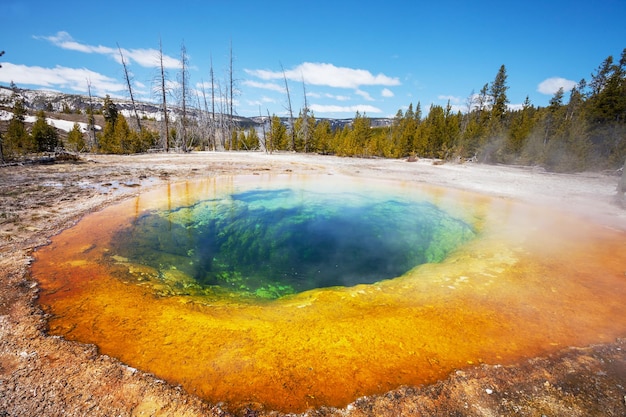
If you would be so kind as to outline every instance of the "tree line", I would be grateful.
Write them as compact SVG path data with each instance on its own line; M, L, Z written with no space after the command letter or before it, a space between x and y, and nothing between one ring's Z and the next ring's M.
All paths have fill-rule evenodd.
M132 92L132 86L121 50L120 55L133 108L134 121L129 123L108 95L98 111L92 105L86 110L89 128L83 135L77 125L64 142L58 139L53 128L46 124L44 113L40 111L30 133L26 131L24 120L24 103L17 93L13 99L13 115L1 140L3 158L8 159L31 152L51 151L62 145L74 151L87 151L107 153L137 153L152 149L189 151L194 149L209 150L249 150L310 152L342 156L398 158L435 158L445 160L473 160L490 163L537 165L553 171L579 171L593 169L610 169L620 167L626 158L626 48L618 61L609 55L593 72L589 81L581 80L570 91L558 90L545 107L535 107L527 97L520 109L510 109L509 104L506 66L502 65L493 80L467 98L465 111L453 111L450 102L445 106L431 105L425 116L420 102L398 111L389 126L373 127L367 115L357 112L351 123L339 128L333 127L329 119L317 119L308 106L304 89L304 105L296 118L292 109L288 83L284 79L289 105L289 120L268 114L261 126L239 126L234 117L233 101L234 87L231 47L230 73L225 89L217 88L211 67L210 100L204 90L191 95L188 83L186 49L181 47L177 118L171 118L166 99L173 94L165 89L167 78L161 54L157 91L163 116L157 129L148 128L138 115ZM104 128L96 133L94 117L99 113L104 117Z
M467 100L465 112L453 111L449 101L446 106L431 105L424 117L419 101L415 107L411 103L405 111L399 110L389 127L372 127L366 115L357 113L351 124L341 129L332 129L328 120L317 120L304 109L294 123L286 125L273 115L266 144L272 149L281 149L302 152L314 152L344 156L400 158L436 158L446 160L473 160L490 163L537 165L553 171L578 171L594 169L613 169L622 166L626 157L626 48L617 62L612 56L607 57L592 74L589 82L583 79L567 92L560 88L545 107L534 107L527 96L520 110L509 108L506 66L502 65L491 83L486 83L477 95L472 93ZM290 141L291 133L295 134L295 141Z

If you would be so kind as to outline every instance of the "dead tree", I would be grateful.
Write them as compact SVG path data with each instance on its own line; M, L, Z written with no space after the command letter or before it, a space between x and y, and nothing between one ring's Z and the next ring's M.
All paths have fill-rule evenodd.
M232 144L232 134L235 130L234 121L234 113L233 109L234 97L234 75L233 62L232 39L230 43L229 66L229 98L228 102L229 108L229 123L228 130L229 140L231 143L230 148L236 148L236 144Z
M88 116L88 123L89 137L91 142L90 145L92 152L96 146L95 121L93 102L91 91L91 84L89 79L87 79L87 83L89 99Z
M141 132L142 130L141 122L138 113L133 94L131 82L131 77L129 73L128 68L125 61L124 56L120 47L119 44L117 44L120 55L121 62L123 66L124 72L124 76L127 86L131 102L137 125L138 131Z
M290 123L291 137L291 145L292 151L296 151L296 138L294 126L294 121L290 95L288 84L285 72L281 62L281 68L283 75L285 87L286 92L288 101L288 108L290 119L289 118Z
M270 115L269 110L267 110L269 125L269 153L272 154L273 150L273 138L272 123L272 119Z
M213 64L212 59L212 55L210 61L211 65L210 69L211 87L211 103L212 107L211 114L211 127L210 138L212 145L213 150L216 150L216 137L215 139L216 131L215 108L215 82Z
M181 46L181 67L179 76L180 90L181 117L182 119L180 124L181 128L180 137L181 135L181 146L183 152L188 152L186 127L187 121L187 101L189 77L188 70L188 59L184 42Z
M308 151L308 146L310 139L311 132L309 130L309 126L308 115L309 111L306 90L306 86L304 81L304 77L302 77L303 92L304 102L304 107L302 111L302 119L301 136L303 140L304 144L304 152L307 153Z
M169 152L169 120L166 96L167 96L166 79L167 81L164 65L163 58L162 43L159 37L159 64L160 72L159 83L159 87L158 91L161 99L162 105L163 114L164 130L164 147L166 152Z
M204 81L202 81L201 86L201 91L203 99L203 105L204 105L201 119L201 123L202 129L201 136L207 138L207 142L206 145L207 149L212 150L211 135L211 121L209 117L208 101L207 100L205 85ZM200 99L198 95L198 106L200 109Z
M219 135L219 142L222 150L228 150L230 145L227 139L229 136L229 123L226 106L227 107L228 98L227 92L223 90L222 86L218 83L217 87L219 90L218 108L217 115L218 113L218 118L216 126L216 131Z
M262 145L265 150L266 154L268 152L266 136L265 120L264 122L261 110L261 108L259 105L259 117L262 123L262 130L263 134Z

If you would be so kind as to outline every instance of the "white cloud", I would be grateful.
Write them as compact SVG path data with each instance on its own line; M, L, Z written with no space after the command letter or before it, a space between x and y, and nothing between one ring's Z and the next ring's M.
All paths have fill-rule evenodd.
M339 105L324 105L314 104L310 106L310 107L313 112L318 113L351 113L353 114L357 112L364 113L380 113L383 111L378 108L370 105L337 106Z
M395 77L390 77L383 74L379 74L375 75L366 70L343 67L338 67L332 64L326 63L315 63L305 62L290 70L285 71L253 70L246 69L245 71L251 75L266 80L282 79L284 77L293 81L303 81L307 84L322 86L345 88L358 88L365 85L376 85L393 86L400 85L399 79Z
M370 101L374 101L370 94L365 91L358 89L354 93L360 96L366 100Z
M44 39L63 49L76 51L86 53L92 53L106 55L112 58L117 62L121 64L120 50L116 48L99 45L97 46L80 43L74 40L68 32L60 31L56 35L50 36L35 36L36 39ZM159 51L155 49L129 49L121 48L124 59L128 63L134 62L143 67L152 68L160 66L159 55ZM169 69L180 67L180 61L163 53L163 67Z
M450 101L451 104L458 104L462 102L462 99L458 97L449 95L439 95L437 98L440 100Z
M128 59L135 62L143 67L149 68L160 67L159 55L159 51L155 49L131 49L129 50L122 48L122 52L126 61ZM167 69L177 69L181 67L180 61L176 58L163 54L163 67ZM119 50L114 58L119 61Z
M389 89L388 88L384 88L381 92L381 96L387 98L389 98L394 97L394 93Z
M324 95L326 98L330 98L339 101L347 101L351 100L351 98L350 96L340 95L336 95L328 93L327 93Z
M244 85L256 88L269 90L274 91L281 93L285 93L286 92L284 86L279 85L279 84L268 82L261 82L249 80L242 81Z
M550 95L554 95L561 87L565 91L569 91L577 85L577 82L563 78L559 77L553 77L545 80L541 82L538 86L537 91L543 94Z
M262 99L254 100L247 100L246 102L248 106L254 106L258 107L259 106L263 106L269 103L271 104L276 103L275 99L264 96L260 98Z
M32 85L47 88L68 88L83 93L87 93L87 85L88 79L91 86L92 90L96 95L125 90L126 86L114 79L93 71L83 68L70 68L61 66L57 66L53 68L48 68L36 66L17 65L5 62L0 73L0 82L8 83L12 81L19 85Z
M117 51L109 47L85 45L75 41L68 32L60 31L56 35L50 36L35 36L35 39L44 39L61 48L85 53L94 53L106 55L116 53Z

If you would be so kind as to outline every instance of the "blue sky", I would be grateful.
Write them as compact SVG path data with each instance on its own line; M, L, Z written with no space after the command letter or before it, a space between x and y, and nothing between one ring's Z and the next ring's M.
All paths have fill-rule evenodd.
M507 68L510 106L520 105L527 95L535 106L545 106L560 85L569 90L576 82L589 76L609 54L618 60L626 44L626 0L574 1L398 1L394 2L334 1L299 2L275 1L117 1L1 1L0 50L7 51L1 59L0 84L7 85L13 80L18 86L86 94L88 79L94 95L127 97L118 50L119 45L132 73L136 98L155 101L152 85L157 73L157 52L161 38L170 83L175 89L178 76L181 47L184 43L189 61L190 85L196 90L210 81L211 61L216 83L223 91L228 85L229 54L232 46L235 87L235 113L244 116L286 114L287 104L283 75L287 77L293 109L303 108L305 89L308 103L316 117L354 117L356 110L370 117L389 117L419 102L425 112L432 103L445 106L448 101L456 108L465 110L468 98L494 79L502 63Z

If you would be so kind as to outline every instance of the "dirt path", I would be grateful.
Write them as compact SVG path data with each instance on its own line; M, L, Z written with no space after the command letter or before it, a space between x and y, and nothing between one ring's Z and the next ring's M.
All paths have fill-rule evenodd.
M560 207L612 228L626 230L626 211L615 203L617 177L598 174L558 175L531 169L467 164L436 165L429 161L366 160L289 154L269 155L258 153L196 153L187 155L87 156L80 162L0 167L0 416L109 416L113 415L196 416L228 415L225 405L207 403L150 375L126 366L115 359L98 354L96 347L74 343L46 335L46 318L37 305L37 284L28 276L32 251L60 231L76 223L82 216L112 203L168 182L214 175L271 172L343 174L421 182ZM446 380L430 386L400 388L384 395L359 399L344 409L322 409L309 411L308 415L330 416L417 415L500 415L553 416L626 415L626 340L617 340L614 344L564 350L545 358L537 358L509 367L486 365L455 373ZM278 415L271 412L251 411L247 415Z

